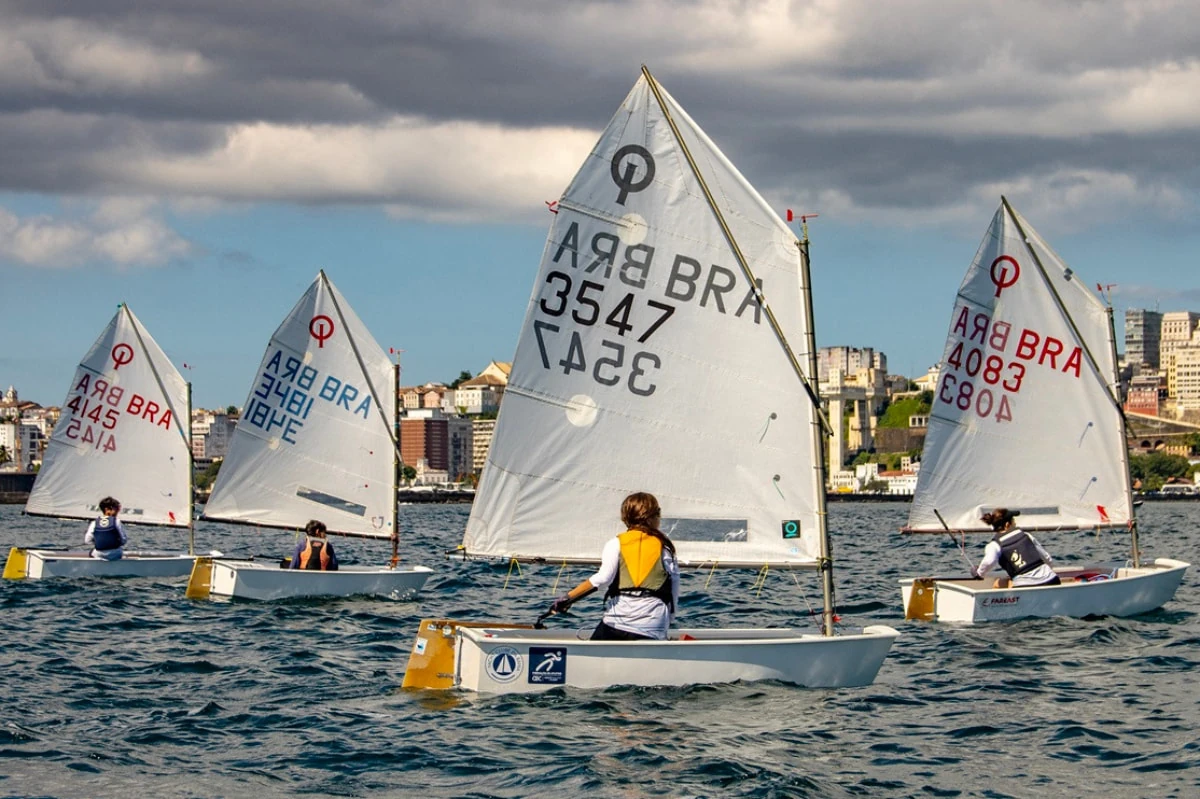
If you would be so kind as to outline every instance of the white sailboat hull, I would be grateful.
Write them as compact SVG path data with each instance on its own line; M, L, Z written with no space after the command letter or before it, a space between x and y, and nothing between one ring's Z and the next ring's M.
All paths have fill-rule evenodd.
M934 578L932 604L925 592L932 590L919 579L900 580L906 616L928 620L975 623L1030 618L1108 616L1132 616L1157 609L1172 599L1190 563L1159 557L1151 566L1117 568L1115 578L1080 583L1074 580L1085 569L1056 569L1063 583L1057 586L1040 586L1002 589L993 588L993 575L979 581L969 578ZM925 613L914 612L924 601Z
M24 558L24 569L14 564L15 579L77 578L96 577L183 577L191 572L196 556L184 554L151 552L126 552L121 559L110 561L94 558L86 551L75 551L25 549L20 551ZM9 576L10 571L6 566L5 575ZM10 557L22 557L14 552Z
M410 600L419 592L432 573L432 569L420 565L405 570L380 567L341 566L337 571L318 571L282 569L277 562L213 559L211 563L211 595L254 600L274 600L313 597L345 597L359 595L375 595L400 600Z
M444 645L448 630L455 648L453 688L486 693L530 693L561 687L601 689L617 686L676 686L764 680L776 680L810 688L855 687L872 684L898 632L887 626L867 626L861 633L830 638L793 629L687 629L674 631L669 641L582 641L574 631L523 629L496 627L451 627L452 623L425 621L414 647L414 657L432 646ZM405 686L426 687L407 678Z

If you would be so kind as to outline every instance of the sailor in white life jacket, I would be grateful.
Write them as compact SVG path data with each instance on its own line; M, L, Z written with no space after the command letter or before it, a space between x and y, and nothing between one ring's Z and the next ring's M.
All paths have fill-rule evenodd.
M123 548L127 543L128 537L117 515L121 509L120 503L112 497L106 497L98 503L102 514L90 523L85 534L84 543L92 548L90 554L94 558L108 560L116 560L123 557Z
M993 586L997 588L1057 585L1062 581L1050 566L1052 558L1033 536L1017 527L1014 518L1020 511L1011 511L1005 508L997 508L981 516L981 521L992 526L997 535L986 545L983 559L978 567L972 569L972 576L980 579L993 568L998 565L1008 574L1008 578L998 578Z

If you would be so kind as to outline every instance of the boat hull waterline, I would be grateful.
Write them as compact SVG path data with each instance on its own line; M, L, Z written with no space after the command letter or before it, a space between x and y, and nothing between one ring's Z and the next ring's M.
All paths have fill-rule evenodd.
M809 688L847 688L871 685L899 632L885 625L868 626L859 634L828 637L791 628L769 629L684 629L673 631L671 639L622 642L581 640L578 632L497 624L493 625L423 619L405 674L405 688L456 689L492 694L529 693L559 688L603 689L615 686L673 686L775 680Z
M345 597L361 595L376 595L398 600L409 600L417 595L433 572L429 567L417 566L407 569L343 565L336 571L282 569L278 562L202 558L197 561L186 594L191 598L223 597L266 601L310 597Z
M122 558L110 561L91 557L90 552L12 547L4 572L4 579L27 579L109 577L184 577L192 571L196 556L180 553L141 552L127 552Z
M1069 568L1056 570L1063 581L1062 585L993 589L993 574L978 581L969 577L904 579L900 581L906 618L931 621L972 623L1033 618L1105 616L1133 616L1154 610L1171 601L1190 563L1160 557L1151 564L1136 568L1123 566L1114 568ZM1116 574L1108 579L1093 578L1083 582L1077 581L1078 576L1098 573Z

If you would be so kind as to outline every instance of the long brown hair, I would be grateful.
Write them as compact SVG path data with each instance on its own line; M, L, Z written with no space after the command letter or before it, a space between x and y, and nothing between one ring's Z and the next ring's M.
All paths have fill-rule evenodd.
M655 496L645 492L637 492L626 497L622 504L621 511L621 519L628 529L638 529L658 539L663 547L675 555L675 547L668 537L658 529L661 518L661 509Z

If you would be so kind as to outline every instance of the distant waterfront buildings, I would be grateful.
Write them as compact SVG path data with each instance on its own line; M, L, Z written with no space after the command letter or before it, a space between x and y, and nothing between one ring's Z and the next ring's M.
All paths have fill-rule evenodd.
M1125 359L1128 364L1146 365L1153 370L1158 370L1160 356L1160 341L1163 315L1159 312L1141 309L1128 309L1125 314Z
M30 471L40 465L49 433L57 419L57 409L44 409L36 403L20 401L16 388L11 385L0 399L0 446L5 453L0 469L4 471Z
M1125 316L1125 364L1129 382L1124 406L1128 412L1171 418L1192 423L1200 422L1200 313L1191 311L1172 311L1163 313L1141 309L1127 309Z
M226 410L209 411L202 409L195 409L192 416L191 431L191 446L194 459L224 459L227 454L237 423L237 417L229 415Z

